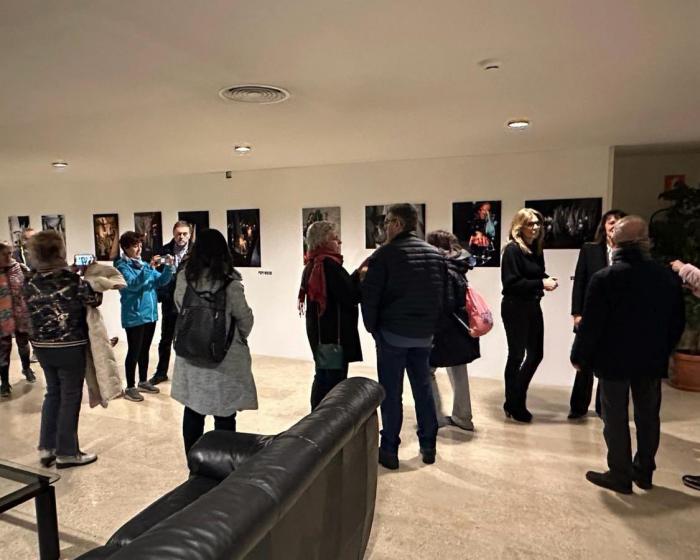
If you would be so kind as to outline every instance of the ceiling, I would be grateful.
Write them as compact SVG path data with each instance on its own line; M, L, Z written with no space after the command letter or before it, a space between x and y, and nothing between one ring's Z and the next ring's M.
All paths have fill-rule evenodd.
M694 142L700 139L700 3L696 0L393 0L258 0L247 2L228 0L75 0L69 1L1 0L0 17L0 187L39 179L52 171L48 163L62 157L71 163L67 172L77 178L149 176L383 160L529 151L604 145ZM273 84L290 90L292 98L277 105L234 104L218 98L220 88L241 83ZM507 130L503 123L514 117L529 117L533 127L520 133ZM485 72L476 63L489 57L503 61L501 71ZM255 148L249 156L233 156L233 145L248 142Z

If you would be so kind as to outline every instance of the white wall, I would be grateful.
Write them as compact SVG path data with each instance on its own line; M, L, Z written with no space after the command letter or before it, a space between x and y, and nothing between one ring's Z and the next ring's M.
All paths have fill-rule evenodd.
M638 214L648 220L653 212L669 204L658 200L658 196L664 189L664 176L669 175L685 175L687 185L696 186L700 183L700 152L693 153L656 153L633 155L616 155L614 162L614 172L612 205L629 213Z
M426 203L426 229L451 228L451 202L486 199L503 200L502 238L506 240L510 217L530 198L604 197L604 207L608 207L610 157L608 147L586 149L473 157L368 163L234 173L233 180L224 180L223 173L111 182L103 179L87 185L71 183L70 172L43 177L40 185L24 189L2 184L5 214L31 214L32 226L40 226L41 213L65 213L69 253L93 252L92 213L119 212L121 231L133 228L133 212L162 210L165 229L176 220L177 210L209 210L211 226L225 230L226 209L261 208L262 271L272 271L272 275L260 275L257 269L242 269L248 299L257 319L250 343L253 353L310 359L303 321L297 315L295 303L302 266L301 243L301 207L341 205L343 248L347 268L352 271L370 252L364 248L364 205L403 202ZM534 382L569 385L574 375L567 359L573 335L569 315L571 280L578 251L546 251L547 272L560 278L560 288L543 299L546 332L545 360ZM501 378L506 356L506 341L500 318L500 269L478 269L470 273L470 281L487 298L498 324L482 341L482 357L471 369L474 375ZM118 294L108 294L103 307L111 333L119 329ZM361 328L365 361L374 364L374 350L371 338Z

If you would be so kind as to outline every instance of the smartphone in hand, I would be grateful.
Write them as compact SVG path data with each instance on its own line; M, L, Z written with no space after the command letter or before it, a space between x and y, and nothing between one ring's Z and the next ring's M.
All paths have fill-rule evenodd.
M74 264L79 267L86 267L94 262L94 256L90 254L76 254L74 257Z

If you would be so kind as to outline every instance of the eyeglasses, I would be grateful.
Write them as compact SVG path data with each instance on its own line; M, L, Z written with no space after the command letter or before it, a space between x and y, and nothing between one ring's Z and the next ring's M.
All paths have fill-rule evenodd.
M525 225L528 227L538 227L542 224L538 221L531 221L533 222L529 222Z

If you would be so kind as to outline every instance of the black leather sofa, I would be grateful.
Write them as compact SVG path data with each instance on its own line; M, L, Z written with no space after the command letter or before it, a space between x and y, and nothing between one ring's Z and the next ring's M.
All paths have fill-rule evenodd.
M219 560L250 559L358 560L364 557L373 519L377 479L378 422L376 410L384 395L383 389L373 380L353 377L336 386L315 410L285 432L272 436L216 431L207 432L192 448L188 456L189 479L152 504L120 528L105 545L82 555L81 559L141 560L154 559Z

